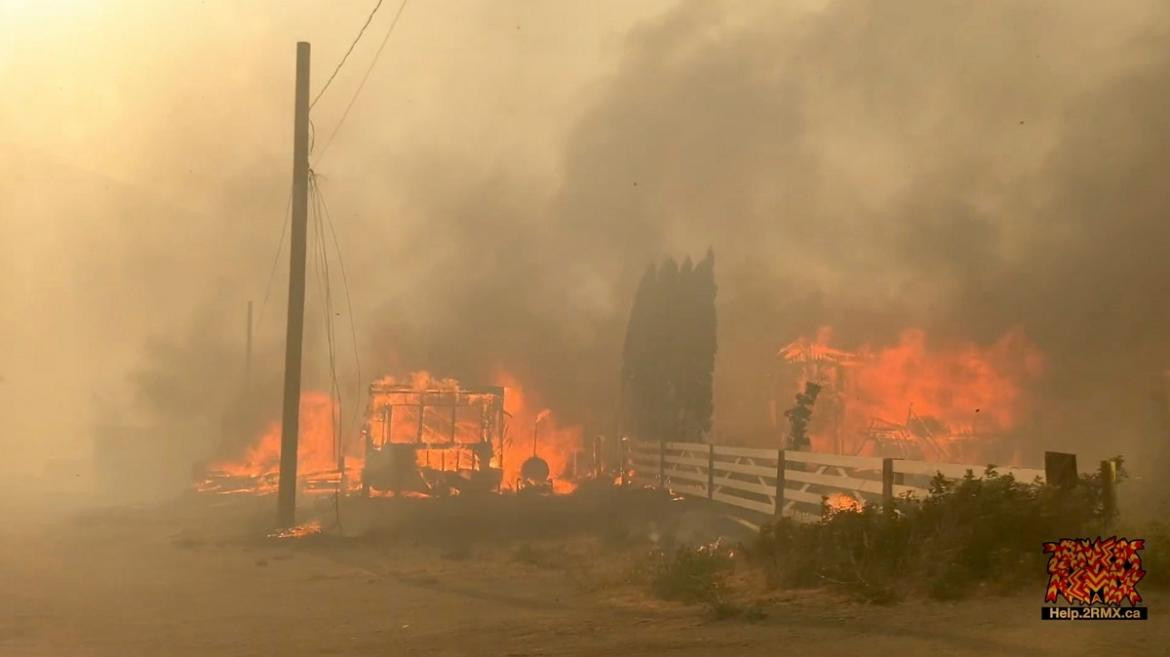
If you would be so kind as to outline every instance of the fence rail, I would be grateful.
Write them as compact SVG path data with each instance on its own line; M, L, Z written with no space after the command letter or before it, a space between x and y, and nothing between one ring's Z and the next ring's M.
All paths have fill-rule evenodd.
M838 506L882 505L897 497L927 497L933 477L962 478L970 472L981 476L989 466L935 463L891 458L843 455L693 443L630 441L627 451L627 464L634 484L655 487L692 497L703 498L760 513L808 520L821 517L825 505ZM1029 483L1050 480L1045 468L995 467L996 472ZM1075 455L1058 454L1063 460L1046 458L1046 462L1071 463L1075 475Z

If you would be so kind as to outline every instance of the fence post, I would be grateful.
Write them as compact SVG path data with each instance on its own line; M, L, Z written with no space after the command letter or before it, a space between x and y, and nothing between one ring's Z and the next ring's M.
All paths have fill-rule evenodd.
M629 485L629 441L627 436L622 436L619 440L619 460L621 469L620 478L621 486L624 488Z
M776 481L774 496L775 501L774 516L777 518L782 518L784 512L786 479L785 475L786 465L785 449L779 449L777 453L777 458Z
M713 499L715 471L715 445L710 443L708 456L707 489L708 498L709 500Z
M893 511L893 504L894 494L893 492L895 480L894 467L894 458L882 458L882 488L883 510L887 512Z
M659 443L660 450L659 457L659 489L666 490L665 479L665 440L660 440Z
M593 443L592 457L593 461L593 475L595 479L601 479L604 470L603 463L603 445L602 443L603 439L602 435L598 434L594 436Z
M1052 452L1045 452L1045 470L1046 482L1049 486L1053 486L1064 489L1070 489L1076 486L1078 478L1078 472L1075 454Z
M1102 485L1102 507L1104 519L1107 523L1111 523L1118 513L1116 493L1116 477L1117 473L1116 462L1112 460L1103 460L1100 465L1100 473Z

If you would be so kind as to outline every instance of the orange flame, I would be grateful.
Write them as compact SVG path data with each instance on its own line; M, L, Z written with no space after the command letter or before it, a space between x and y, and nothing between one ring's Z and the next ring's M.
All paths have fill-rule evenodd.
M1021 330L1010 331L988 346L968 341L941 343L930 341L923 330L905 329L896 344L881 346L864 344L851 351L830 346L833 331L825 326L813 340L802 338L782 348L778 356L801 367L799 386L810 380L823 385L810 430L814 450L853 453L866 448L865 437L875 426L898 427L907 439L926 436L939 445L937 450L924 452L922 458L940 459L960 448L964 440L978 436L1003 435L1017 428L1031 403L1027 387L1043 374L1045 363L1043 355Z
M323 529L320 521L310 521L310 522L292 527L275 531L268 534L268 538L285 539L298 539L321 534Z
M335 406L330 396L320 392L307 392L302 395L300 404L298 454L298 479L308 492L335 489L341 478L338 470L340 442L345 444L345 464L348 488L356 487L363 457L352 441L343 441L340 428L335 425ZM212 462L206 469L207 477L196 486L199 491L226 493L272 493L277 489L280 460L281 423L275 420L255 442L250 445L238 456Z
M575 453L581 444L582 429L578 426L562 426L550 409L541 407L537 395L524 387L514 375L500 370L493 376L495 384L505 388L505 410L510 417L508 421L508 434L504 451L504 481L506 486L513 487L520 478L520 468L523 462L533 455L533 441L534 429L536 438L535 454L548 463L555 493L569 493L576 487L572 480L577 476L573 471Z
M549 464L554 492L565 493L574 489L573 459L580 444L581 427L560 425L551 409L539 407L534 396L512 375L502 371L493 376L495 384L505 389L504 410L508 416L503 455L503 488L514 488L519 480L521 463L533 455L533 433L535 428L535 453ZM298 453L298 479L307 492L332 492L340 485L339 450L345 453L345 489L359 488L364 457L364 441L355 436L343 436L335 431L333 398L322 392L305 392L301 399ZM456 411L453 426L450 415L426 412L420 432L418 411L408 406L400 406L386 428L376 410L382 406L374 398L366 418L375 434L392 442L415 442L420 435L425 443L449 443L452 436L456 445L418 451L418 466L451 471L470 466L475 457L470 447L481 439L483 427L479 409ZM277 491L280 460L280 422L273 422L259 438L237 455L210 463L196 489L203 492L268 494ZM460 392L460 382L451 378L437 378L425 371L415 371L402 381L410 390ZM375 383L394 386L400 381L392 376L384 376ZM499 467L498 445L493 443L492 467Z
M838 492L827 496L824 500L824 504L830 514L842 511L851 511L860 512L863 506L863 502L856 498L843 493Z

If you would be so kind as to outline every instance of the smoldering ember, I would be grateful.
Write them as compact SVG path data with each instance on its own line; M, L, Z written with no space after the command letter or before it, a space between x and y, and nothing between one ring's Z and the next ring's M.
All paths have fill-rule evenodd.
M1 161L0 392L0 655L628 655L973 655L1162 654L1170 642L1170 485L1170 264L1170 188L1160 175L1170 161L1170 6L1154 0L1101 3L903 0L592 0L588 2L350 0L322 3L90 0L0 0Z

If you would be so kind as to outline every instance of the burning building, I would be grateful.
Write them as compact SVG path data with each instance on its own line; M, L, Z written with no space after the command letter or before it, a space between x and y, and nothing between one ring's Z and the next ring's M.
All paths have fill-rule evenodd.
M881 346L863 345L849 351L832 345L832 329L822 328L813 339L801 338L782 347L777 354L778 375L772 403L773 427L782 439L787 433L782 411L790 405L794 394L809 382L822 386L809 427L813 450L845 454L878 455L936 461L1014 463L1018 458L1020 431L1025 427L1030 409L1029 385L1043 373L1044 357L1020 331L1009 332L989 346L972 343L931 344L923 330L904 330L896 344Z
M362 490L368 494L374 489L398 494L405 491L432 494L445 494L450 491L499 489L502 481L505 430L504 387L465 388L452 379L438 381L422 376L411 383L396 383L392 380L382 380L371 385L366 421L361 433L365 456L362 471Z
M580 427L559 425L552 410L535 406L533 396L511 375L500 372L492 386L465 386L453 378L437 378L422 370L402 379L386 376L371 384L360 428L347 429L336 398L321 392L306 392L301 397L298 454L298 486L305 492L359 492L379 496L402 494L442 495L470 491L535 489L561 493L573 490L578 458L582 453ZM280 423L273 421L258 438L224 458L214 460L197 472L197 491L226 494L242 493L267 494L276 492L280 459Z

